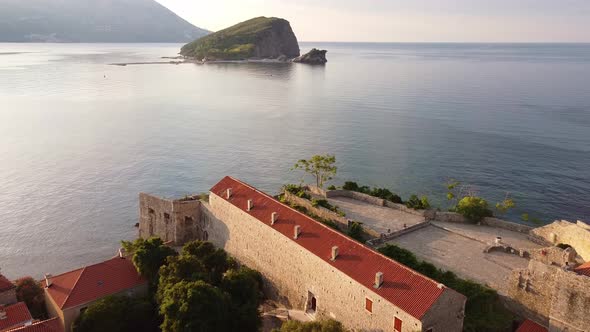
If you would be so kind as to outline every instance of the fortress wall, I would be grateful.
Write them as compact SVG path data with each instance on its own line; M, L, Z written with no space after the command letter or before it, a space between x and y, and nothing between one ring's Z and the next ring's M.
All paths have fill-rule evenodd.
M358 283L299 245L293 240L276 231L270 226L261 222L223 199L212 193L208 204L203 205L205 222L210 241L222 248L241 262L261 272L267 282L267 291L277 297L281 295L281 299L293 308L304 309L308 307L309 293L313 294L317 301L317 318L333 318L342 322L345 326L363 331L393 331L393 317L399 317L403 322L403 331L422 331L422 323L417 319L407 314L366 287ZM444 321L439 320L435 323L447 325L443 327L436 326L436 330L445 331L460 331L462 327L462 319L447 319L462 311L463 303L444 299L446 302L435 308L436 312L426 314L430 324L434 324L437 317L447 317ZM373 299L373 314L365 310L365 298Z
M168 200L147 194L141 193L139 197L139 216L139 236L145 239L154 236L160 237L165 242L173 241L175 245L181 245L185 242L202 237L202 231L200 234L197 221L200 219L201 202L195 199Z
M590 261L590 232L586 223L580 222L576 224L566 221L555 221L554 223L532 230L531 233L533 236L541 238L550 243L555 245L561 243L568 244L575 248L578 254L586 261Z

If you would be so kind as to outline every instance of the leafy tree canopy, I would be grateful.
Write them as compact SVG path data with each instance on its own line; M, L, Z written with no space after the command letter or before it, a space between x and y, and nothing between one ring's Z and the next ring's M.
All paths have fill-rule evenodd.
M160 238L153 237L146 240L139 238L132 242L122 241L122 245L126 252L134 252L132 261L137 269L139 274L143 276L153 284L157 281L159 268L166 262L167 257L177 255L175 250L165 245Z
M461 199L457 205L456 211L462 215L470 221L475 222L480 222L483 218L488 217L492 217L493 213L488 207L487 201L482 198L474 196L468 196Z
M33 317L39 319L43 319L47 317L44 296L44 291L37 281L30 277L24 277L19 279L15 281L17 300L20 302L25 302L30 312Z
M230 313L231 302L230 297L219 289L202 281L191 282L187 281L181 281L165 289L163 299L160 308L160 314L163 316L164 320L161 326L163 332L202 332L217 331L219 332L232 331L232 317Z
M336 174L337 170L337 166L335 166L336 160L335 155L325 154L327 155L316 155L312 156L309 160L303 159L299 160L293 167L292 169L300 169L316 178L316 186L322 188L325 182L332 179Z

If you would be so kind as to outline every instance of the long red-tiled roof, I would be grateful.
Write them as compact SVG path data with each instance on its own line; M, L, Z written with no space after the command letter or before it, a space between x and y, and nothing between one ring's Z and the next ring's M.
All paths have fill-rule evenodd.
M25 303L21 302L8 306L4 306L0 305L0 312L4 312L7 318L1 319L0 317L0 331L15 327L32 321L32 317Z
M548 329L538 324L533 321L526 319L521 325L516 332L548 332Z
M43 321L37 322L27 326L23 326L13 329L7 331L11 332L62 332L63 329L59 320L57 317Z
M590 277L590 261L581 265L574 269L575 272L581 275L584 275Z
M116 257L109 260L65 273L57 276L53 276L51 286L47 288L48 292L57 305L62 309L68 308L93 301L109 295L115 294L135 287L148 282L138 274L136 269L130 260ZM45 280L41 283L45 287Z
M1 273L0 275L0 292L1 292L12 289L16 287L13 283L4 276Z
M266 224L322 259L328 264L336 268L414 317L420 319L443 293L445 287L440 288L438 283L371 249L291 208L281 203L272 197L232 177L225 177L210 190L213 193ZM373 287L376 272L382 272L384 282L378 290ZM335 262L331 260L331 249L334 245L339 247L339 254ZM297 240L293 239L294 225L299 225L301 233ZM278 220L272 227L270 224L272 212L277 212ZM247 211L247 202L250 198L254 202L252 211ZM233 193L228 201L225 193L229 187Z

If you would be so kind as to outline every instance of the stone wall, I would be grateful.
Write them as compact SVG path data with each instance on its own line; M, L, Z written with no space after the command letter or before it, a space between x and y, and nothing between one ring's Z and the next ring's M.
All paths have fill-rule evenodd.
M346 197L365 202L371 204L379 206L385 206L385 200L383 199L358 192L346 190L332 190L326 192L326 198L337 197Z
M524 312L519 313L529 317L533 317L540 322L550 326L550 331L568 331L583 332L590 324L590 316L587 309L590 308L590 278L566 271L559 267L545 264L535 260L531 260L527 269L514 271L509 280L508 287L508 295L516 302L524 307Z
M382 234L378 237L370 240L365 243L372 247L377 247L389 241L398 237L425 227L432 224L428 221L424 221L426 222L419 223L403 229L387 234Z
M202 239L206 237L199 223L201 212L201 202L194 197L188 197L184 199L173 200L169 200L153 196L142 192L139 197L140 204L139 205L140 212L139 225L139 236L144 239L154 236L160 237L165 242L172 242L176 245L181 245L188 241L196 239Z
M344 231L348 229L348 219L345 218L330 210L320 206L314 207L311 201L297 196L285 190L284 194L285 200L290 203L304 207L309 211L322 218L336 222L339 228Z
M426 210L418 210L406 207L405 205L396 203L390 201L384 200L384 206L387 207L394 209L399 210L405 213L421 216L425 216ZM436 211L431 211L434 212Z
M333 318L342 322L345 326L362 331L393 331L393 318L398 316L403 322L403 332L420 331L424 328L432 327L437 331L461 331L463 317L459 317L464 305L458 298L465 299L451 290L447 290L448 295L442 296L440 301L423 318L428 325L423 325L421 321L407 314L380 296L333 267L292 240L223 199L212 193L208 204L203 204L203 212L209 221L206 229L209 233L210 239L216 246L223 248L240 262L260 271L264 276L268 294L295 308L306 310L309 296L313 294L317 301L316 318ZM365 308L366 297L373 301L373 312L369 313Z
M532 230L531 235L535 237L540 238L554 245L561 243L568 244L576 249L577 253L586 261L590 261L590 232L589 227L587 224L580 221L573 223L563 220L561 221L555 221L554 223Z
M0 305L8 305L13 304L17 302L16 293L16 288L14 288L1 292L0 293Z

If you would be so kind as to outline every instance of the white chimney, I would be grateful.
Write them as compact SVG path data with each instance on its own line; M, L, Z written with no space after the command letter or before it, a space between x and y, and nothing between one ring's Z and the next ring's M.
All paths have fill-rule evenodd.
M247 202L247 211L251 211L253 207L253 202L250 198Z
M377 272L375 276L375 281L374 288L380 288L383 283L383 273L381 272Z
M229 199L231 197L232 193L232 189L230 188L229 187L226 191L226 198Z
M331 260L334 261L335 261L337 257L339 254L339 250L338 246L333 246L331 252Z
M119 258L125 258L125 249L123 248L119 248L119 254L118 252Z
M495 238L495 244L497 245L501 245L502 243L502 237L499 236Z
M439 289L443 289L444 288L444 284L440 283L438 283L437 286Z
M0 305L0 320L4 320L7 319L7 314L3 306Z
M298 238L300 234L300 227L301 226L298 225L294 226L294 239L298 239Z
M52 284L52 275L50 274L45 274L46 287L50 287Z
M277 212L272 212L271 217L271 225L274 225L276 222L278 218L278 216Z

